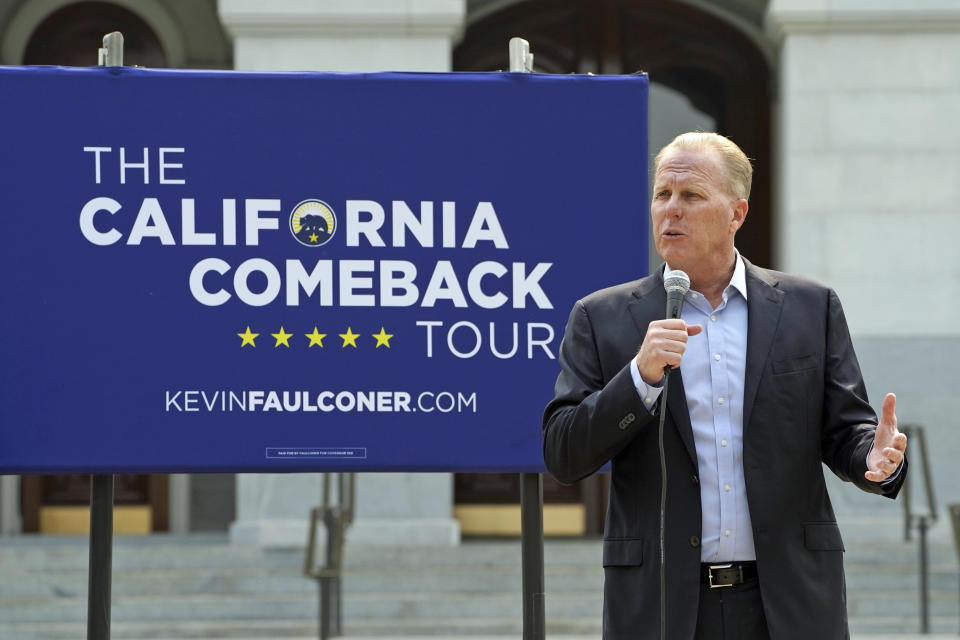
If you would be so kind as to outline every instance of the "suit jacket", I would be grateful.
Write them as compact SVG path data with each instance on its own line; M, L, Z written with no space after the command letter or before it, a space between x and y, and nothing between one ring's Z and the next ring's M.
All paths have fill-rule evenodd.
M863 478L877 420L869 403L840 302L833 290L799 277L755 267L745 260L748 297L748 332L743 408L743 465L765 615L772 639L815 638L826 640L848 638L841 536L825 485L821 461L837 475L868 492L895 497L906 475L906 460L897 481L878 485ZM659 638L659 497L661 484L657 441L658 417L644 409L628 369L651 321L663 318L666 300L661 270L646 278L598 291L577 302L570 314L558 359L562 369L543 419L544 458L548 469L562 483L576 482L611 460L612 474L603 545L604 587L603 637L607 640ZM680 367L671 377L666 407L664 442L667 471L666 542L667 637L676 640L694 637L699 595L701 514L697 459Z

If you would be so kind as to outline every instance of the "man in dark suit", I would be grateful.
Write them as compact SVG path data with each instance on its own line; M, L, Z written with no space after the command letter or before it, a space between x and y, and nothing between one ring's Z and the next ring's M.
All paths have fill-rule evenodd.
M640 280L598 291L578 301L570 315L558 358L562 369L543 421L545 466L560 482L574 483L610 461L613 469L602 554L605 573L603 628L605 640L659 638L659 506L661 482L657 434L660 412L665 412L664 447L667 473L666 530L666 637L670 639L787 640L802 638L833 640L848 637L841 536L826 490L821 464L866 491L894 498L904 480L906 437L897 431L894 394L885 396L880 424L869 403L840 303L834 291L803 278L753 266L736 251L733 238L746 219L752 167L737 145L717 134L692 133L679 136L657 155L651 215L656 247L668 268L686 271L691 283L680 319L666 319L662 269ZM666 401L660 398L665 366L673 367Z

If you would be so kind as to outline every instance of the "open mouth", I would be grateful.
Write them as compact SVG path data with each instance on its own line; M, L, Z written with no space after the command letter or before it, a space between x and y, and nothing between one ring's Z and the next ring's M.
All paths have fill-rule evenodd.
M662 235L669 238L677 238L682 237L686 234L676 231L667 231L662 234Z

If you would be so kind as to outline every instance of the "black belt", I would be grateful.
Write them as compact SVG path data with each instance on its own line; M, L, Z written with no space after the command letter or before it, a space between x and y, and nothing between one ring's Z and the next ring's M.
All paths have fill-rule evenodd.
M755 561L748 561L744 562L718 563L701 563L701 580L704 585L714 588L733 586L758 579L758 575Z

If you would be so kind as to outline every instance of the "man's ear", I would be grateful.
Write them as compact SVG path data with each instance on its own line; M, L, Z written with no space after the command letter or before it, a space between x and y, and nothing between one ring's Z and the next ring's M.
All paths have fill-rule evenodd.
M738 230L744 224L749 207L748 200L741 198L733 201L733 217L732 222L735 224L734 231Z

